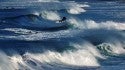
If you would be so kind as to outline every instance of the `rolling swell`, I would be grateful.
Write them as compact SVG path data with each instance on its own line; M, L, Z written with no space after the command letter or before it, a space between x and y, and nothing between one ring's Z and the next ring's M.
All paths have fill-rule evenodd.
M40 16L38 16L34 14L30 14L26 15L22 15L20 16L7 18L1 19L1 24L8 25L9 27L9 25L13 27L24 28L25 29L40 30L49 30L47 31L51 30L55 30L66 29L68 28L68 24L66 23L56 23L56 21L49 21L45 20L44 22L44 19Z

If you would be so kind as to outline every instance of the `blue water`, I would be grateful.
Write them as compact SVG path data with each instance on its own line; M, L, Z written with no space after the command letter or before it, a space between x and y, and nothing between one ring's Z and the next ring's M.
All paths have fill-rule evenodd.
M112 70L125 70L125 4L124 2L116 1L98 1L96 0L95 2L87 0L87 1L88 2L79 0L80 1L67 1L49 0L33 1L35 0L30 1L26 1L20 2L19 0L5 1L0 1L0 70ZM64 16L68 19L67 20L61 23L57 22Z

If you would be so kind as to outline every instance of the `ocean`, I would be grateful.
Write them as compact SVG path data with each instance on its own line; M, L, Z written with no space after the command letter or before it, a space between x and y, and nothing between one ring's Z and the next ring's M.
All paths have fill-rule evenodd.
M24 1L26 0L6 0L4 1L0 0L0 70L125 70L125 3L121 1L92 1L88 0L88 1L84 0L84 1L80 0L76 1L66 0L30 0ZM64 16L67 20L61 21Z

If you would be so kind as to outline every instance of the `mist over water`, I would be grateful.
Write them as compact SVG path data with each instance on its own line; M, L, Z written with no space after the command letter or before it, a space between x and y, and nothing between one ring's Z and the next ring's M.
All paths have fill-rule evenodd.
M9 1L7 0L7 2L4 2L0 3L0 4L4 4L6 5L1 5L0 10L0 65L0 70L112 70L110 69L117 70L124 70L125 60L125 14L124 16L125 11L125 7L124 3L120 2L110 1L111 2L106 1L100 2L102 1L97 1L97 3L92 2L76 1L72 1L50 0L41 0L35 1L33 0L29 2L24 3L25 1L21 2L18 0L13 0ZM62 22L58 22L64 17L66 17L66 21ZM6 8L6 6L10 6L11 7L15 8L13 9ZM25 3L30 3L28 4Z

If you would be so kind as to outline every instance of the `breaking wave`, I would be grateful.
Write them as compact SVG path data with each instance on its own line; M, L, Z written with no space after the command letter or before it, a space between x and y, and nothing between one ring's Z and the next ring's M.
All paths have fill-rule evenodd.
M68 21L73 27L81 29L107 29L112 30L110 29L115 30L113 29L120 30L125 30L125 23L117 22L112 21L100 22L96 22L92 20L85 20L83 21L76 18L70 18Z
M61 70L66 69L70 70L71 69L84 69L85 66L92 68L98 68L100 65L98 61L98 59L101 59L106 60L107 58L107 56L118 56L125 53L124 45L120 43L116 42L115 44L113 43L103 43L96 46L95 46L88 42L84 42L80 43L71 43L68 45L72 47L72 49L70 49L70 48L62 52L58 52L53 50L45 50L45 47L41 49L41 47L40 45L35 46L35 45L31 47L26 49L26 48L22 51L29 49L31 50L28 52L25 52L22 56L19 52L19 51L13 49L13 50L7 50L7 53L3 52L1 50L1 61L0 66L1 64L1 70L5 70L24 69L32 69L30 70L37 69L48 69L46 70L50 69L54 70L61 69ZM30 52L32 50L39 51L39 53L36 53ZM11 55L7 54L8 52L12 52ZM36 49L32 47L37 47ZM8 65L8 67L4 67L7 65ZM45 51L42 53L40 52ZM68 47L67 45L66 47ZM10 48L12 49L12 47ZM59 46L58 47L59 49Z

